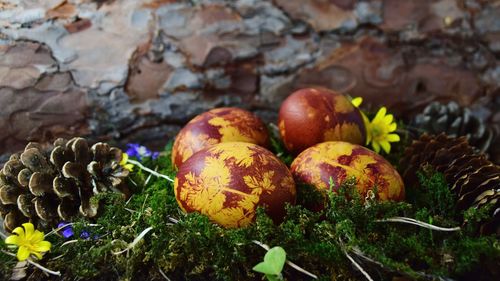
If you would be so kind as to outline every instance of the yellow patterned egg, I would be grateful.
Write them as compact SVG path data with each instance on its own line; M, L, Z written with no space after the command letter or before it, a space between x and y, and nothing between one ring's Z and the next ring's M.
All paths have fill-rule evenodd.
M296 190L292 175L286 166L275 156L269 151L255 144L239 142L228 142L218 144L202 149L196 153L180 166L174 182L174 189L177 201L181 209L187 212L198 212L208 216L212 221L229 228L241 227L250 224L254 219L258 206L263 206L267 214L276 222L281 222L285 214L285 203L295 204L296 198Z
M400 201L404 200L405 191L403 182L399 174L393 166L386 160L378 154L364 147L346 142L336 141L331 141L318 144L307 149L298 155L291 165L291 171L297 183L304 183L313 186L317 189L324 192L330 188L330 177L333 181L334 187L334 192L347 178L356 177L356 189L364 199L375 186L378 194L373 194L378 200L389 200ZM311 208L316 210L324 208L322 205Z
M257 144L266 147L269 145L269 137L267 129L262 121L256 116L250 112L242 109L231 107L226 108L216 108L201 114L192 119L178 134L175 140L172 151L172 162L177 169L181 164L198 151L208 146L224 142L245 142Z

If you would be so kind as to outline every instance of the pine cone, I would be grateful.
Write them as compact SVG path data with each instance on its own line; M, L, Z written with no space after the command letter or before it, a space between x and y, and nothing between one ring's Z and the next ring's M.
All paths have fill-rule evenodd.
M478 118L472 115L471 111L467 108L460 107L457 103L452 101L447 104L442 104L438 102L434 102L428 105L423 111L423 112L415 117L412 123L413 126L421 130L430 134L436 134L445 133L452 137L456 137L465 136L471 145L477 148L482 152L487 152L497 135L496 131L491 127L486 125Z
M467 142L466 137L454 138L449 137L444 134L436 136L430 136L425 134L418 140L414 141L412 145L408 147L401 162L401 167L404 168L403 177L405 182L410 186L415 186L417 179L416 172L421 169L424 165L430 165L437 171L443 173L451 190L458 197L456 207L460 210L464 210L471 207L480 208L489 203L494 205L490 220L484 222L480 230L481 233L495 233L500 236L500 226L499 222L500 216L500 166L494 164L486 158L484 154L477 154L474 150Z
M9 232L24 222L30 221L42 229L54 226L61 221L69 221L79 213L82 217L91 218L98 214L98 203L91 199L94 195L103 192L112 191L121 192L126 196L130 195L124 179L130 172L119 165L122 155L122 151L103 143L98 143L89 148L87 141L82 138L74 138L70 140L57 139L52 146L43 147L36 143L29 143L22 153L13 154L0 171L0 214L4 221L4 228Z

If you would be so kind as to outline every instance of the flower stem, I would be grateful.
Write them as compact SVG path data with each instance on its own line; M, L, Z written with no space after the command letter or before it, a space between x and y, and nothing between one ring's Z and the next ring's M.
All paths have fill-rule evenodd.
M127 162L140 167L141 169L146 171L155 176L160 177L166 179L170 182L174 182L175 181L171 178L167 176L150 169L146 167L139 162L134 160L128 159Z

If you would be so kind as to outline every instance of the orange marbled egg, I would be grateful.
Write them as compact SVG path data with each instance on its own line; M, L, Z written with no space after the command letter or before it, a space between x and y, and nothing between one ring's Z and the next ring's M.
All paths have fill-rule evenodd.
M334 141L317 144L307 149L298 155L291 165L291 171L297 183L303 183L311 185L321 191L330 189L330 177L336 189L347 179L354 177L356 178L356 188L360 195L365 198L370 190L377 189L377 194L373 194L379 200L389 200L400 201L404 200L405 193L404 184L399 174L393 166L386 160L378 154L364 147L346 142Z
M175 179L174 188L177 201L181 209L187 212L198 212L206 215L213 221L223 226L231 228L246 226L254 220L257 206L264 206L267 214L277 222L282 221L285 214L285 203L295 204L296 194L295 184L288 168L275 156L269 151L255 144L239 142L228 142L214 145L203 149L197 152L181 165Z
M255 115L248 111L242 109L231 107L226 108L218 108L202 113L191 120L178 134L175 140L172 151L172 164L177 168L196 152L208 146L224 142L243 142L254 143L266 147L269 145L269 137L267 129L262 121Z
M356 144L364 144L366 140L366 130L361 113L358 108L354 107L346 97L340 94L330 90L322 88L305 88L295 92L285 99L280 108L278 123L281 137L287 149L292 153L297 154L309 147L318 143L329 141L344 141Z

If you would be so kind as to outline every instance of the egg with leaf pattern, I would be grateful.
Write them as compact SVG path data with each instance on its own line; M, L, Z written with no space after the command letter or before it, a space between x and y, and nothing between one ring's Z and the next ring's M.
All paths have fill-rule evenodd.
M295 204L296 196L295 182L288 168L274 155L269 151L255 144L239 142L229 142L216 144L198 151L180 166L174 182L174 189L177 201L181 209L187 212L198 212L207 216L213 221L223 226L230 228L246 226L254 220L257 207L261 206L265 208L265 212L276 222L282 221L286 213L285 208L286 203Z
M173 145L172 154L172 164L177 168L185 161L195 153L200 150L211 145L224 142L245 142L257 144L266 147L269 145L269 137L267 129L264 124L257 116L250 112L239 108L230 107L224 108L216 108L203 113L195 117L187 124L182 129L178 134Z
M280 108L278 124L281 137L286 147L291 153L296 154L315 144L327 141L344 141L356 144L364 144L366 140L366 127L359 109L353 106L351 102L344 96L334 91L323 88L306 88L298 90L285 99Z
M399 201L404 200L405 192L404 185L402 179L397 171L388 161L378 154L362 146L340 141L333 141L331 142L326 142L315 145L305 150L296 157L291 165L291 171L296 182L311 185L319 191L324 193L332 187L334 192L348 179L354 177L356 181L355 185L358 193L364 198L373 196L376 199L384 201L388 200ZM321 209L321 207L313 209Z

